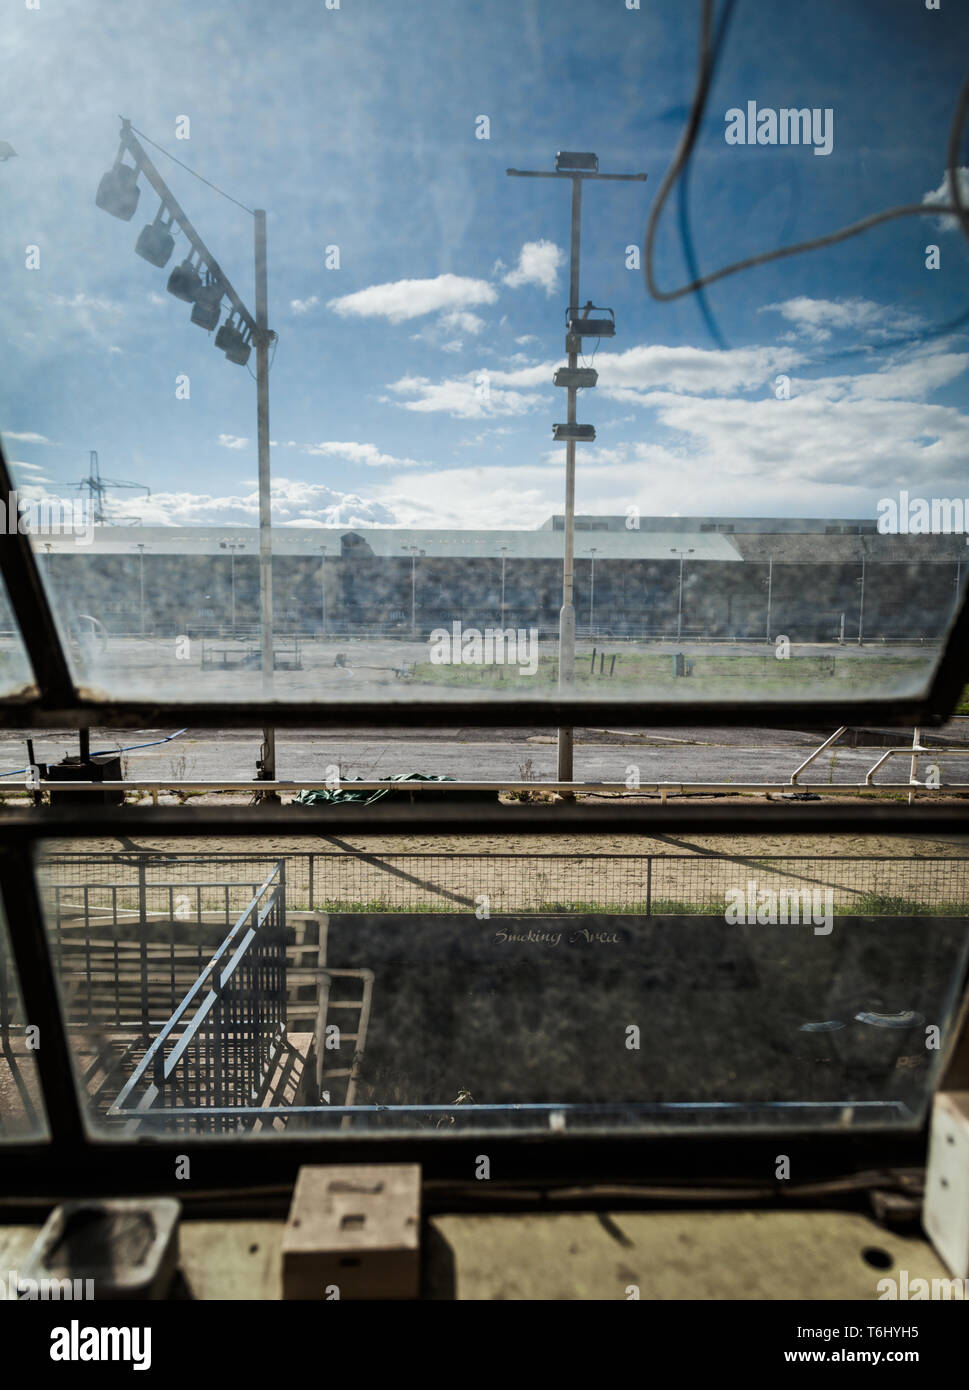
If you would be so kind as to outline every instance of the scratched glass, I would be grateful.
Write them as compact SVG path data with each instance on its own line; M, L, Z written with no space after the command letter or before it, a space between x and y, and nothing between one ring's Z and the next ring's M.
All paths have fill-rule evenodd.
M14 6L0 39L4 100L0 169L7 240L1 264L0 428L18 499L79 683L117 698L387 704L540 699L678 702L848 700L924 693L967 583L967 364L961 307L969 293L965 240L953 215L906 217L834 246L757 267L675 300L653 300L644 282L646 220L679 142L696 76L696 17L677 6L554 4L303 5L285 15L248 0L234 6L182 0L156 10L68 0L51 23ZM945 204L945 139L969 39L969 13L891 6L873 27L862 13L827 0L765 24L757 7L737 7L723 45L692 160L661 217L650 260L663 291L746 256L831 231L892 204ZM857 75L857 55L891 82L892 102L873 102Z

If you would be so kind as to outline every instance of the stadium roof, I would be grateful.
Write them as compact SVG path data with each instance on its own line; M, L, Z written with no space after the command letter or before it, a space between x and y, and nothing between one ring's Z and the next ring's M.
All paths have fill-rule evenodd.
M414 546L428 558L500 559L503 552L508 559L562 559L565 533L545 530L433 530L374 527L273 527L273 556L319 555L325 545L328 557L342 554L346 537L362 558L368 550L376 557L408 559ZM229 544L237 546L236 554L258 554L259 534L255 527L119 527L97 526L90 545L71 535L37 535L34 545L42 554L49 545L52 553L135 554L143 544L146 555L230 555ZM741 555L730 537L714 533L685 536L677 532L628 530L576 535L576 559L587 558L594 547L597 559L673 559L671 549L683 549L685 538L692 553L690 560L741 561Z

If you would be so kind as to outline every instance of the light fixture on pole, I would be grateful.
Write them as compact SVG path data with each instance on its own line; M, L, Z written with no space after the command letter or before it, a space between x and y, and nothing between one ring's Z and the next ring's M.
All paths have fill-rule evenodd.
M173 252L175 240L171 230L172 224L171 214L165 219L166 208L163 201L153 223L147 224L139 235L135 247L135 252L157 267L165 267Z
M154 222L143 229L136 248L139 254L160 267L167 263L172 250L167 244L176 229L186 237L191 251L170 273L166 288L174 297L193 305L191 321L207 331L217 328L224 300L230 306L227 320L215 341L230 362L246 365L253 345L256 349L260 610L262 689L264 701L272 700L274 672L269 415L269 348L277 336L268 328L268 297L266 211L258 209L249 213L253 217L256 302L255 315L250 313L169 188L133 130L130 121L122 117L119 150L113 167L102 177L96 195L97 206L122 220L131 221L139 201L138 177L142 173L162 202ZM266 725L258 768L259 779L275 781L275 731ZM134 164L123 162L127 153Z
M175 297L187 303L193 303L203 284L195 251L191 255L173 269L167 283L167 291Z
M579 369L578 362L583 336L614 336L614 316L611 310L595 311L603 317L592 319L593 304L580 307L579 280L582 187L585 180L622 181L645 181L647 174L604 174L599 172L597 156L591 152L560 151L556 154L554 171L506 170L508 176L571 180L570 267L566 344L568 367L555 372L554 383L568 390L567 422L553 426L553 439L566 443L563 580L563 598L560 614L559 641L559 695L567 695L573 688L575 658L574 547L575 443L595 440L594 426L577 424L577 390L595 384L596 376L593 369ZM573 729L561 727L558 732L557 777L560 782L573 780ZM592 381L579 375L591 371ZM590 321L599 325L597 329L590 329Z
M683 585L684 574L683 570L684 560L687 555L694 553L694 548L683 549L671 548L671 553L679 555L679 591L677 625L677 641L681 639L682 623Z

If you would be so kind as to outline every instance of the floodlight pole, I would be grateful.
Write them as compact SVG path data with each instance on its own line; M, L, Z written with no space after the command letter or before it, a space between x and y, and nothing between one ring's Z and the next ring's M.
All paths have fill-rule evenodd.
M256 351L260 586L262 692L264 700L272 699L274 667L269 420L269 346L276 336L268 327L268 299L266 213L263 209L254 211L254 241L256 313L252 315L211 253L134 132L128 119L122 118L119 158L126 149L198 256L224 288L223 295L236 315L248 328ZM276 781L275 729L265 726L258 775L259 780ZM278 792L262 793L264 800L278 801Z
M567 439L566 444L566 468L563 575L563 599L560 611L558 688L560 695L568 694L574 685L575 651L574 564L575 470L575 439ZM570 274L569 309L580 305L579 280L582 195L582 183L586 180L645 181L647 174L608 174L590 171L561 170L551 171L530 171L507 169L506 174L515 177L570 179L572 183L570 239ZM560 782L573 780L573 728L559 728L558 733L557 778ZM567 423L576 424L577 387L569 384ZM574 370L578 364L578 352L569 351L568 366Z
M327 546L322 544L321 548L321 636L325 637L327 626L326 603L326 587L325 583L326 575L325 566L326 560Z
M257 209L254 214L255 289L256 301L254 345L256 350L258 483L259 499L259 553L262 691L264 700L272 700L274 679L274 644L273 621L270 444L269 431L269 343L266 212ZM274 727L264 726L259 778L269 781L276 781L275 732ZM276 793L266 793L266 800L278 800Z
M144 553L145 547L144 543L137 543L136 547L139 552L140 562L140 635L143 640L145 637L145 598L144 575Z
M685 556L694 553L694 548L685 549L671 548L671 552L679 556L678 614L677 619L677 642L681 641L682 623L683 593L683 568Z

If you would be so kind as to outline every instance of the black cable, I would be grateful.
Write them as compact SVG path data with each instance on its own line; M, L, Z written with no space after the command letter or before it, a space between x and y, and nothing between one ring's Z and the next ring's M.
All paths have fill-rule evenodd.
M714 68L724 34L721 27L712 53L709 40L714 0L703 0L697 83L686 127L673 160L664 177L649 216L644 241L644 274L648 291L654 299L667 302L698 291L708 285L746 269L828 246L851 238L875 226L903 217L948 214L957 214L965 235L969 240L969 208L963 203L958 185L958 151L962 129L969 106L969 73L964 81L957 100L950 128L947 157L952 204L900 205L868 216L854 223L822 236L748 257L703 276L696 276L687 284L671 291L660 290L653 275L652 256L658 220L672 187L692 155L704 114Z
M693 244L689 210L689 177L692 166L692 150L687 154L679 184L678 210L681 244L688 271L695 280L700 277ZM718 25L712 54L710 58L710 82L714 78L718 62L725 45L727 31L736 0L725 0ZM712 339L721 350L728 350L727 345L719 329L702 286L696 291L699 309Z
M206 179L148 137L142 132L131 126L132 131L142 139L165 155L174 162L191 174L197 179L246 212L251 216L255 215L252 209L243 204Z

